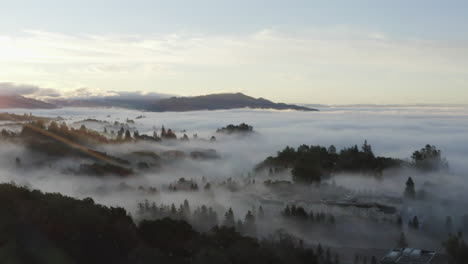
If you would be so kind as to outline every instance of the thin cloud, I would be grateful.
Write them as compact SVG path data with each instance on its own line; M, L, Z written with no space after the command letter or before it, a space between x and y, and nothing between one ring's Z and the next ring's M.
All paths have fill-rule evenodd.
M457 103L467 94L455 97L451 91L462 91L468 65L468 51L466 47L457 43L416 39L403 39L381 32L349 27L320 28L292 32L277 28L261 30L247 34L188 34L184 33L163 35L71 35L39 31L26 31L20 35L0 35L1 78L26 83L25 78L43 86L59 89L66 86L68 91L84 87L99 87L106 91L127 90L137 86L139 90L149 91L156 87L179 94L198 94L215 92L221 90L248 89L250 94L260 96L268 90L274 100L298 101L308 97L318 98L313 103L392 103L426 102ZM280 91L289 86L294 92L286 95ZM328 93L324 94L321 89L327 89Z
M0 95L30 95L35 93L39 91L41 89L38 87L33 85L25 84L18 84L10 82L0 82Z
M42 100L56 99L79 100L96 100L105 99L136 100L141 99L148 100L166 98L174 95L171 95L162 93L139 91L107 91L100 89L96 89L84 87L68 91L64 91L62 92L58 90L49 88L42 88L38 86L30 84L21 84L10 82L0 82L0 95L19 95Z

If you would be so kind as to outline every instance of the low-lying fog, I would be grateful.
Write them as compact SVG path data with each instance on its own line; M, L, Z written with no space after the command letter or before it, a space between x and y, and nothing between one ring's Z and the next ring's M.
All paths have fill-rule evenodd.
M37 116L52 117L61 116L69 126L79 127L83 119L96 119L113 123L117 121L125 123L128 118L135 121L128 125L142 134L152 135L155 130L159 131L162 125L175 131L179 138L185 133L192 139L193 133L208 140L173 143L153 143L141 142L130 144L102 146L99 150L117 155L135 151L149 151L179 149L216 149L221 159L202 161L188 160L170 165L160 171L140 174L130 178L99 178L65 175L60 172L68 166L73 166L73 161L61 161L44 168L32 171L15 168L15 157L26 155L19 146L3 143L0 149L0 180L4 182L12 181L51 192L59 192L78 197L91 196L98 202L113 206L124 206L132 215L136 213L138 203L147 199L152 202L178 205L188 198L192 206L208 204L218 211L220 221L228 207L233 207L237 218L243 219L247 211L260 205L270 210L265 213L275 218L286 204L295 203L314 210L326 210L320 203L321 199L341 199L346 195L364 194L397 199L401 198L408 175L414 178L417 190L429 182L438 186L436 196L443 200L458 201L450 206L434 206L431 213L444 217L449 216L460 217L468 212L464 202L468 200L467 188L468 156L468 107L428 107L335 107L325 108L318 112L279 111L242 109L221 111L211 111L154 113L112 108L68 108L49 110L33 110L11 109L3 111L17 114L30 113ZM254 175L258 184L245 187L237 193L214 187L210 192L161 192L154 196L135 191L117 191L121 182L134 186L155 186L158 190L182 177L200 181L204 177L210 181L221 181L232 178L242 182L252 171L255 165L287 146L296 147L302 144L328 146L334 144L337 149L362 144L365 139L372 145L374 153L379 156L409 159L413 151L417 150L428 144L437 146L450 164L450 173L421 174L414 171L385 172L382 179L357 175L340 175L329 180L330 186L322 188L310 187L296 187L294 193L274 192L265 187L262 183L269 175ZM391 248L400 232L393 230L395 237L388 238L388 233L381 234L369 222L354 223L345 231L345 225L340 226L337 219L339 232L348 232L349 237L336 238L336 232L328 236L319 232L312 234L299 231L292 227L290 231L314 242L320 240L335 246L366 248L372 247ZM239 124L244 122L253 126L256 133L249 137L223 136L215 133L216 129L231 124ZM415 246L438 247L441 241L428 242L414 234ZM426 205L406 208L405 221ZM102 123L85 122L86 127L100 131L105 127ZM290 180L290 174L275 177ZM216 142L208 141L213 134L218 138Z
M112 122L117 121L124 122L128 117L136 122L134 126L142 133L152 134L155 128L159 130L163 124L181 135L180 131L185 130L190 137L196 133L201 137L208 137L214 134L216 129L229 124L239 124L243 122L252 125L261 136L255 139L255 144L245 140L241 141L225 140L218 142L217 147L219 151L228 150L230 155L234 155L243 160L241 164L248 169L254 164L288 145L296 147L302 144L322 145L327 146L333 144L339 149L348 146L362 143L366 138L373 146L374 151L377 155L406 158L415 150L429 143L437 146L449 160L452 170L462 173L468 171L468 149L465 145L468 141L468 107L336 107L324 108L319 112L276 111L240 109L236 110L155 113L111 108L68 108L49 110L30 110L13 109L4 111L15 113L32 113L39 116L55 117L59 116L65 118L68 123L90 118ZM134 119L142 115L144 118ZM235 168L240 167L237 162Z

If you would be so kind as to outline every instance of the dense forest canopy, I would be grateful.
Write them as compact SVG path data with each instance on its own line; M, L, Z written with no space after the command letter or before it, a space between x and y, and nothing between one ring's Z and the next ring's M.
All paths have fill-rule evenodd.
M8 213L3 215L0 222L0 238L2 242L0 246L0 258L9 263L155 263L301 263L313 264L325 262L325 256L319 254L312 249L304 247L303 242L296 238L283 232L274 233L269 239L261 240L241 235L232 228L224 226L216 226L205 233L196 232L185 220L174 220L166 217L158 220L144 220L136 225L124 209L108 207L96 204L91 198L79 200L64 196L60 194L45 193L10 184L0 184L0 210Z

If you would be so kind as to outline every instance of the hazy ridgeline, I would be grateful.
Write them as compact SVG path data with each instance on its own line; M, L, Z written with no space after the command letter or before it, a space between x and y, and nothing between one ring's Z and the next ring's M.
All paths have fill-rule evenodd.
M222 225L225 221L227 211L232 207L235 225L249 222L248 211L254 218L255 230L244 228L246 234L265 238L281 228L314 246L318 243L336 248L350 256L348 248L369 256L378 254L396 246L403 231L410 246L438 250L442 249L442 242L449 233L466 229L468 192L467 173L468 148L464 145L468 140L468 109L461 107L416 107L327 108L318 113L258 110L207 111L180 113L151 113L118 109L101 109L69 108L50 110L33 110L31 114L51 118L60 116L67 125L78 129L83 125L113 139L122 126L133 135L136 130L141 135L161 134L161 126L172 129L180 139L185 133L190 140L164 140L160 142L134 141L117 144L96 144L93 149L113 157L127 159L133 164L139 161L128 153L163 153L168 150L187 153L214 149L218 157L206 159L188 158L165 158L159 166L135 169L133 177L94 177L71 173L69 169L78 169L83 159L71 158L49 158L38 152L31 152L26 145L2 140L0 151L0 180L28 186L48 192L58 192L78 198L92 197L96 203L124 207L137 222L147 218L157 219L166 216L187 220L195 226L205 230L210 228L195 221L206 223L199 214L194 216L194 211L205 206L217 214L208 221ZM377 175L342 172L323 178L322 182L308 185L292 184L291 168L274 173L254 171L256 165L288 146L296 148L302 144L327 146L334 145L338 151L343 148L362 144L366 140L370 143L375 155L396 158L409 162L412 153L428 144L437 146L449 163L449 171L424 172L411 167L388 169ZM397 208L397 213L387 214L375 209L357 209L353 206L347 207L326 205L326 202L376 203ZM253 126L255 132L247 135L215 133L218 129L229 124L239 124L244 122ZM284 216L285 206L302 207L307 214L296 217ZM404 198L405 184L410 176L415 184L415 199ZM189 203L191 214L173 214L172 203L177 213L186 199ZM138 205L146 202L164 210L142 212ZM21 131L21 125L6 125L1 127L13 131ZM418 229L408 224L418 216ZM21 114L25 111L12 109L8 111ZM217 141L210 140L213 135Z

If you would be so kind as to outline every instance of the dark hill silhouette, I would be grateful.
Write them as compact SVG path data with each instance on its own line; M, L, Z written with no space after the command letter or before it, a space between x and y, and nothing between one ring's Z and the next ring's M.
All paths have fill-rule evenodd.
M254 98L241 93L224 93L220 94L214 94L190 97L175 97L156 99L149 97L150 98L114 96L100 98L80 99L56 100L50 102L59 106L66 107L117 107L142 110L146 111L161 112L169 111L178 112L204 110L217 110L241 108L264 109L289 110L306 111L317 111L319 110L306 107L281 103L277 103L261 98Z
M311 111L318 111L314 109L300 106L281 103L277 103L261 98L255 98L239 93L224 93L222 94L214 94L191 97L175 97L159 100L147 110L159 112L168 111L175 111L180 112L185 111L208 110L216 110L240 108L267 109L286 110Z
M312 249L304 247L302 241L292 236L281 233L267 241L245 236L231 228L223 226L214 228L205 233L198 232L188 223L182 220L166 218L155 220L144 220L136 224L124 208L97 205L91 197L80 200L57 193L44 193L15 185L2 183L0 187L0 210L2 217L0 224L1 235L0 246L1 263L82 263L93 264L108 263L129 264L138 263L142 264L159 263L166 264L170 263L185 264L193 263L270 264L290 263L295 264L318 264L318 257Z
M48 103L34 99L28 98L18 95L0 95L0 108L15 108L36 109L52 109L57 108L57 106L53 104Z

